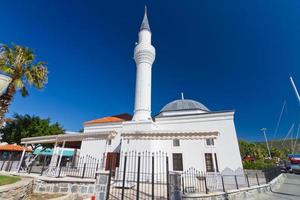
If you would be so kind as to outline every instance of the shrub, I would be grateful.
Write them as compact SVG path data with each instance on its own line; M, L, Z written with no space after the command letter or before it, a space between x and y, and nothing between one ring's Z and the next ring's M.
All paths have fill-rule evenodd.
M263 170L275 167L276 166L274 162L271 160L257 160L253 162L249 161L243 161L243 165L244 169L262 170Z

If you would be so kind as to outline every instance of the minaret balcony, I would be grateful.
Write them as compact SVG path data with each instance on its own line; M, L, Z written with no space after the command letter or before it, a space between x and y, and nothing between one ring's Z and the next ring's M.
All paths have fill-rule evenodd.
M155 59L155 48L153 46L147 45L146 49L144 46L145 45L137 45L134 52L134 59L137 65L140 63L147 63L151 65L152 65Z

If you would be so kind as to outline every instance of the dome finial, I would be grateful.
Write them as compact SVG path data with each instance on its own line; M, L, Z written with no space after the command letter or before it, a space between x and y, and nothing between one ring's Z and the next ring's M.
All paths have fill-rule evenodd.
M181 99L184 100L184 94L185 93L181 92Z
M144 17L141 25L140 30L146 29L146 30L150 31L149 20L148 22L147 11L147 6L145 5Z

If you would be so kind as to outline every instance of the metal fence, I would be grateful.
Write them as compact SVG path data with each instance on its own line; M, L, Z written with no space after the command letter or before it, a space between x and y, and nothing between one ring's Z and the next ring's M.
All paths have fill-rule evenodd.
M233 174L226 174L216 173L202 172L197 170L192 167L181 174L181 182L182 190L183 194L208 193L214 192L218 192L222 191L225 192L229 190L239 189L253 186L257 186L268 183L281 173L279 168L274 168L262 171L254 171L245 173Z
M31 165L29 166L28 173L37 173L41 175L46 175L54 177L69 177L88 178L92 178L92 179L96 178L96 172L100 169L101 159L97 159L92 157L93 156L85 155L87 156L78 157L76 162L74 163L69 162L64 166L54 166L48 165L46 157L42 163L40 163L33 161Z
M71 177L90 178L96 178L96 173L99 169L101 162L101 160L99 159L94 158L88 155L87 156L81 157L79 158L77 163L73 166L71 164L67 164L67 166L65 166L59 167L59 172L58 177L64 176L63 177L67 176Z
M168 157L166 153L162 152L154 152L156 153L146 152L138 153L134 151L129 152L120 154L120 161L117 167L110 165L109 173L108 190L107 194L106 199L138 199L168 199L169 195L169 170Z
M9 160L0 160L0 171L17 171L18 167L20 162L19 161Z
M45 157L37 163L34 158L30 165L26 170L27 173L37 173L41 175L49 175L55 177L70 177L89 178L93 179L96 178L96 172L101 169L105 169L109 171L108 182L107 188L108 188L106 199L159 199L169 199L170 193L169 166L169 162L167 154L163 152L141 152L131 151L123 153L114 153L112 158L108 156L101 159L96 159L89 155L78 157L75 162L68 162L55 166L49 167L49 158ZM193 194L200 194L218 192L257 186L268 183L281 173L279 168L274 168L266 170L246 170L238 172L225 172L227 173L205 172L200 171L192 167L180 174L181 186L182 193L186 195ZM0 169L6 171L17 171L20 162L11 160L0 160Z

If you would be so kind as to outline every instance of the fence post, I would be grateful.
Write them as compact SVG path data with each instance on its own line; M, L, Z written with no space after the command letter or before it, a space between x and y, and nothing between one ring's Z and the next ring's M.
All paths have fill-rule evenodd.
M61 174L62 166L59 166L59 172L57 178L59 178Z
M106 200L108 200L109 199L110 191L111 180L112 172L112 167L110 166L109 174L107 187Z
M236 189L239 189L237 179L237 175L234 175L236 185Z
M98 170L98 168L99 162L97 162L95 173L95 179L97 178L97 173L96 173Z
M154 200L154 152L152 155L152 200Z
M246 178L248 187L250 187L249 178L248 179L248 174L246 174Z
M206 194L208 194L208 190L207 183L206 175L204 173L204 181Z
M184 189L185 191L184 184L184 176L182 176L182 193L185 194L185 192Z
M4 159L1 167L1 172L5 163L5 161Z
M85 174L86 168L86 163L84 163L83 170L82 177L83 179Z
M256 172L256 176L258 187L260 185L257 173Z
M167 199L170 199L170 190L169 175L169 162L167 154L166 157L166 168L167 182Z
M10 172L13 165L13 161L10 161L11 163L8 170Z
M226 192L224 182L223 175L221 175L221 179L222 183L223 192Z
M36 161L33 161L30 166L28 174L30 174L34 163Z
M137 189L136 200L139 200L139 196L140 182L140 154L139 152L138 159L138 167L137 171L138 169L137 174Z
M46 161L47 156L45 154L45 157L43 163L43 164L40 175L42 176L43 174L44 169Z
M171 172L169 176L170 182L170 196L169 200L177 200L182 199L182 190L181 183L182 177L181 179L182 174L177 172Z
M122 187L122 191L121 200L125 199L124 198L124 194L125 184L126 172L127 158L127 153L125 153L124 164L123 174Z

